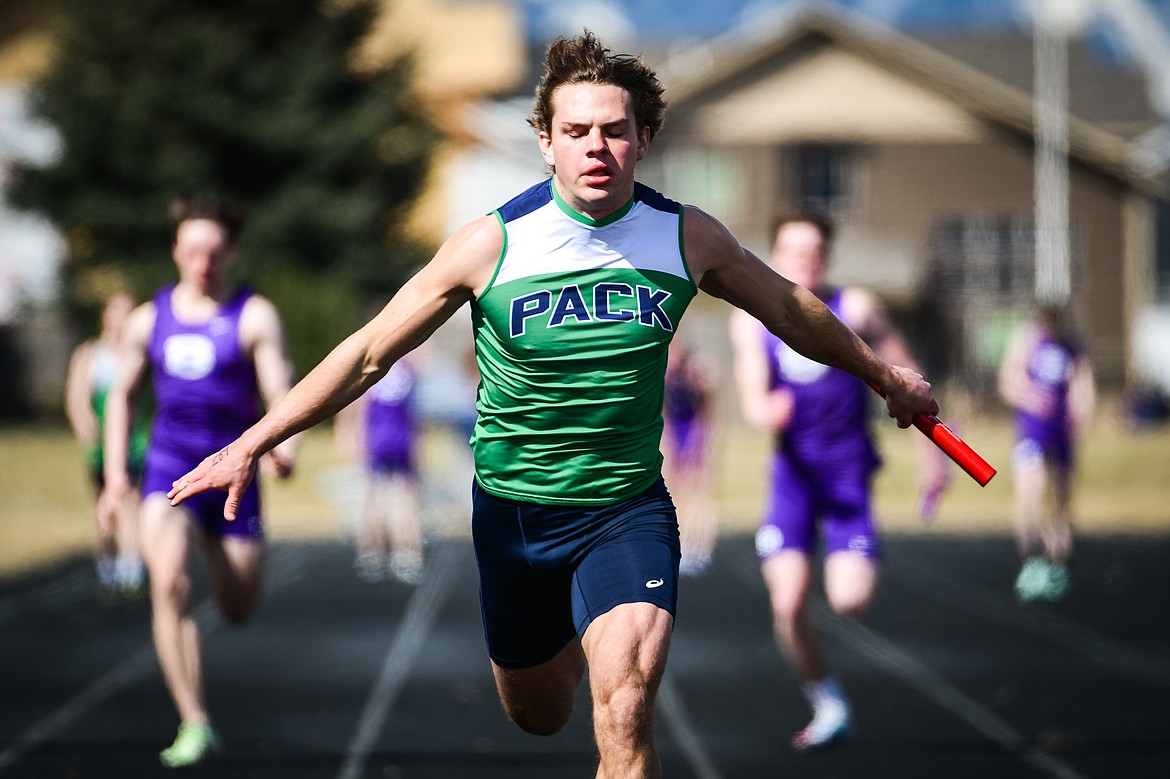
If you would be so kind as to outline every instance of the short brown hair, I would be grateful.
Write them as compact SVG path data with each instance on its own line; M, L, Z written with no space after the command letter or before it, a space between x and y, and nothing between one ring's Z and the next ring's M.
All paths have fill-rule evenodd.
M242 228L244 217L242 209L232 201L213 193L184 194L172 200L169 210L171 225L172 242L176 239L179 227L186 221L204 219L215 222L223 228L230 243L234 245Z
M774 242L780 229L789 224L800 223L812 224L821 234L824 243L827 248L834 238L835 226L831 218L821 212L804 208L779 211L774 218L771 239Z
M651 138L662 128L666 106L662 96L664 89L653 70L640 56L614 53L602 44L592 32L585 30L582 34L571 38L559 36L550 45L545 58L545 72L535 91L533 114L528 123L539 132L550 132L552 116L552 98L556 90L564 85L582 83L618 86L630 95L633 105L637 129L649 128Z

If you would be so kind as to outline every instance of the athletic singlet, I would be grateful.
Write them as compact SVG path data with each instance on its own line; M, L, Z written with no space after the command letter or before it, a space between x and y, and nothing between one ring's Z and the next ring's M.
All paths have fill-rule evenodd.
M660 474L663 388L668 345L686 308L698 290L683 259L681 205L638 183L632 200L615 213L597 222L569 208L548 180L535 185L494 212L504 232L504 246L493 279L472 306L476 354L481 380L477 400L479 417L471 440L479 486L497 497L554 505L603 505L637 495L653 484Z
M414 369L407 363L400 360L392 366L388 373L367 391L368 401L365 414L366 446L367 458L375 459L407 456L413 449L415 438L413 395L416 382Z
M105 417L105 404L108 393L116 377L118 366L118 356L116 350L104 341L97 339L90 343L90 404L98 426L98 436L88 449L86 458L91 471L98 475L102 471L104 460L103 436ZM131 474L140 474L143 466L148 432L148 407L143 398L131 408L133 418L129 441L128 468Z
M148 355L152 366L156 407L148 456L156 450L180 457L197 455L194 465L205 456L228 444L259 419L259 396L253 361L240 345L239 321L242 310L252 293L244 288L227 300L211 320L200 324L184 324L175 319L171 302L174 284L162 289L154 298L156 321L148 347Z
M1047 415L1042 416L1023 410L1017 411L1019 437L1035 440L1045 445L1064 440L1071 434L1068 419L1068 394L1070 381L1079 351L1075 344L1052 338L1050 334L1042 330L1037 333L1034 345L1029 355L1026 370L1028 379L1051 394L1054 402Z
M798 353L761 325L761 330L768 359L771 389L786 387L792 394L794 401L791 419L780 436L779 451L798 462L811 465L827 465L841 458L864 457L876 468L878 460L868 429L867 412L868 390L861 380L847 373L814 361ZM841 289L835 289L825 300L826 305L841 319Z

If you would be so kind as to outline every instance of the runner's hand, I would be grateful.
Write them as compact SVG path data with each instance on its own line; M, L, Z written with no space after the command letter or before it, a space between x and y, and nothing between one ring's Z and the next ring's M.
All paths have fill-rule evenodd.
M241 497L255 476L256 458L248 454L240 442L236 441L204 459L196 468L173 482L172 488L167 494L172 506L176 506L189 497L213 489L225 490L228 494L224 509L224 517L229 521L235 521Z
M891 366L890 380L881 388L886 400L888 415L896 420L899 428L908 428L913 422L914 417L919 414L937 415L940 407L931 392L931 385L918 372L899 366Z

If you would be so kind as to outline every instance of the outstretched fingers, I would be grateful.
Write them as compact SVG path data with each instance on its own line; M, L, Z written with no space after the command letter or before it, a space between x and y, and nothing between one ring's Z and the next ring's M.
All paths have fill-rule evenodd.
M214 489L225 490L228 494L225 503L224 518L232 522L236 517L241 496L252 479L253 468L246 465L233 464L228 460L231 454L229 446L204 459L198 466L172 483L172 487L167 496L172 506L177 506L190 497Z

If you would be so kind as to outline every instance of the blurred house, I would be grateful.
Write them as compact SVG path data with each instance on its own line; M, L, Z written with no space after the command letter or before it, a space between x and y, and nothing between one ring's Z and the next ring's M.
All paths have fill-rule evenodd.
M851 15L813 9L694 48L660 68L671 109L643 177L720 218L757 254L767 253L773 216L781 204L810 206L831 213L840 227L830 277L839 282L873 286L908 326L934 375L946 375L973 389L987 390L1009 325L1027 312L1034 290L1035 261L1032 39L1023 33L967 32L926 40ZM1155 236L1166 180L1133 164L1142 135L1160 125L1138 72L1104 64L1082 41L1069 45L1069 155L1072 301L1103 383L1116 388L1129 377L1133 314L1154 297Z
M416 238L437 245L453 231L449 215L452 198L460 199L462 188L452 183L452 171L481 149L493 128L481 119L482 101L514 93L528 74L529 64L520 9L508 0L379 0L383 10L357 60L361 67L376 67L406 54L415 57L415 87L429 116L445 137L437 151L430 181L418 202L408 226Z

